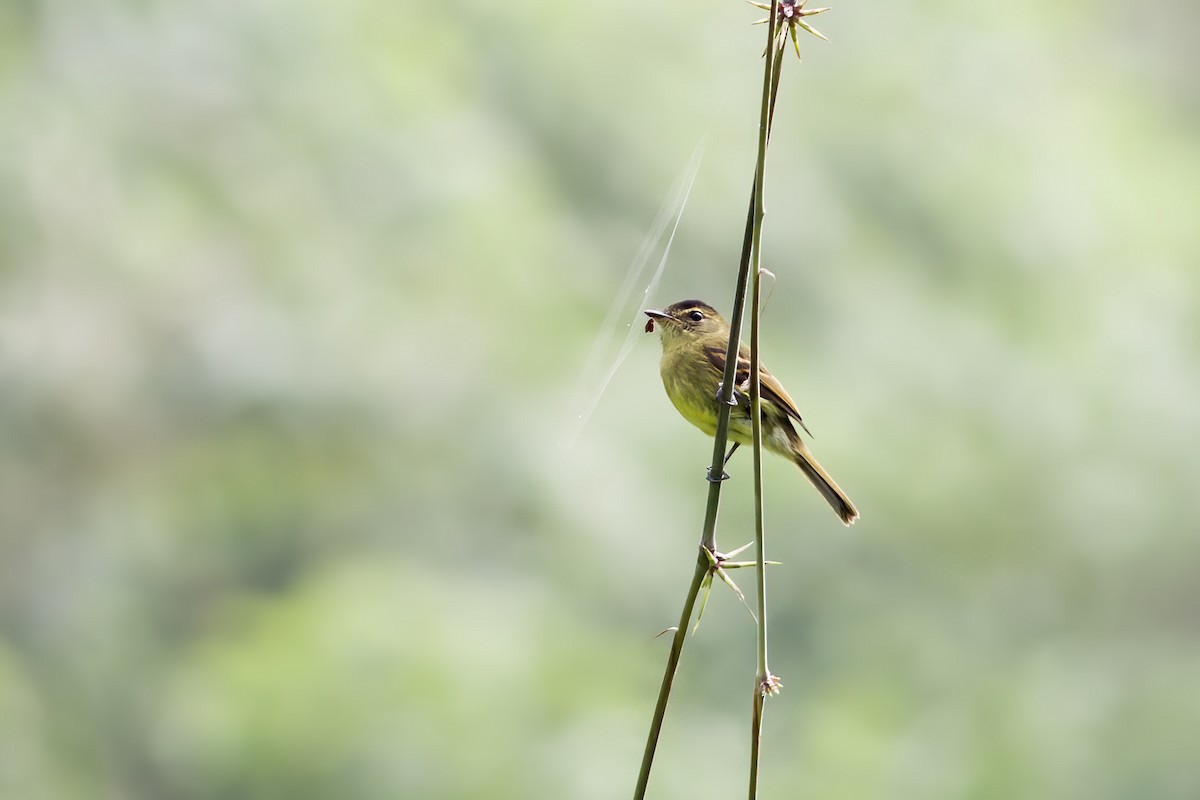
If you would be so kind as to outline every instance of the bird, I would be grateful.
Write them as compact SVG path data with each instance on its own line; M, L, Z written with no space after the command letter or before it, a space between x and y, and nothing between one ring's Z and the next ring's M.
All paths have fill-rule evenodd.
M645 331L652 332L656 324L662 342L661 376L668 398L684 418L709 436L714 436L721 402L719 397L725 370L727 350L731 332L728 322L710 305L700 300L682 300L659 310L644 310L648 318ZM794 402L778 379L760 364L759 374L762 423L762 441L764 448L793 462L826 500L844 524L851 525L860 515L853 503L812 455L795 426L811 436ZM734 443L729 455L740 445L753 442L749 396L750 352L745 343L739 342L734 395L736 405L730 408L728 439Z

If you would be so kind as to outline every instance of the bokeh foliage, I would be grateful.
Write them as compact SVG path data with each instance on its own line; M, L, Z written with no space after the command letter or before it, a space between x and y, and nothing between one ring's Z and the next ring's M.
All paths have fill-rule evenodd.
M574 444L562 446L580 364L661 197L702 136L708 151L655 303L694 295L728 306L752 164L761 36L740 4L342 3L10 1L0 5L0 796L27 798L610 798L630 791L666 645L651 636L674 619L694 556L709 445L675 416L657 382L657 342L644 336ZM1200 412L1200 85L1194 2L1163 0L1133 12L1117 3L962 2L844 5L821 18L832 45L814 42L786 70L767 181L767 264L779 277L765 317L764 352L818 435L813 448L865 515L846 532L785 463L768 467L773 658L786 690L768 706L763 797L1191 800L1200 794ZM740 795L755 655L749 616L724 592L689 645L650 789L654 798ZM742 544L750 527L747 460L732 463L721 543Z

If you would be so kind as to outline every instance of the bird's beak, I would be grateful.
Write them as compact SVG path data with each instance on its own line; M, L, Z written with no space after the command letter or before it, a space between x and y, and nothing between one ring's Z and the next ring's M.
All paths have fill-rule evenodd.
M654 331L654 322L656 319L664 322L674 322L673 318L669 315L663 312L656 310L645 310L644 313L650 318L645 326L645 330L648 334Z
M648 334L654 331L654 320L660 320L664 323L671 322L675 320L669 315L663 312L656 310L645 310L644 313L650 318L645 326L645 330Z

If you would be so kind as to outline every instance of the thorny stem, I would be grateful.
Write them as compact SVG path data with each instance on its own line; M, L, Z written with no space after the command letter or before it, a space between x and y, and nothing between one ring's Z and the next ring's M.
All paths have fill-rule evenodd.
M678 625L674 633L669 654L645 747L634 796L635 800L642 800L645 796L647 785L673 682L688 633L692 613L704 578L710 568L710 562L704 550L701 548L692 582L688 591ZM719 489L720 483L711 484Z
M775 48L777 0L772 0L768 29L755 176L749 204L730 321L730 339L728 344L709 477L720 476L723 471L731 408L733 404L739 346L752 259L755 267L752 319L753 362L757 364L757 322L760 290L759 257L762 217L762 187L765 168L765 155L773 120L782 60ZM642 759L633 800L644 800L650 773L670 694L691 623L691 618L701 586L712 565L709 554L716 555L716 528L722 481L713 479L709 484L705 518L696 568L674 634ZM765 585L765 558L762 545L761 454L761 422L755 413L755 447L756 537L758 541L757 568L759 580L759 674L755 690L754 734L750 783L750 798L756 797L763 691L759 688L770 683L766 668ZM756 369L752 387L754 409L760 402Z
M716 555L715 531L722 481L714 480L709 483L707 506L697 566L672 643L644 752L633 800L644 800L646 790L667 703L690 625L691 615L703 581L712 563L706 553ZM710 476L720 476L723 470L729 418L736 372L737 351L749 273L753 227L756 207L756 191L752 188L735 291L735 305L731 320L731 344L728 350L719 411Z
M757 669L754 689L748 797L753 800L757 797L758 777L761 749L761 728L765 693L764 688L771 685L767 654L767 630L764 507L762 477L762 432L760 370L761 256L762 220L764 216L763 194L765 171L765 156L781 73L782 49L769 44L766 51L761 123L755 185L755 213L752 229L752 271L749 391L753 454L757 595ZM770 43L775 42L774 31L777 0L773 0L769 27Z

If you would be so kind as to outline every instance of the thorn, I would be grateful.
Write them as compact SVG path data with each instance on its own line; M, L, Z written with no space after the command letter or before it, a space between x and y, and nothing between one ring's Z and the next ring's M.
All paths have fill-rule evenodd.
M752 541L726 554L721 555L722 559L727 559L735 557L755 544Z
M811 34L827 42L831 41L827 37L818 30L801 20L797 20L795 23Z
M759 678L759 691L764 697L778 694L781 690L783 685L781 680L777 676L773 675L768 671L766 675Z

